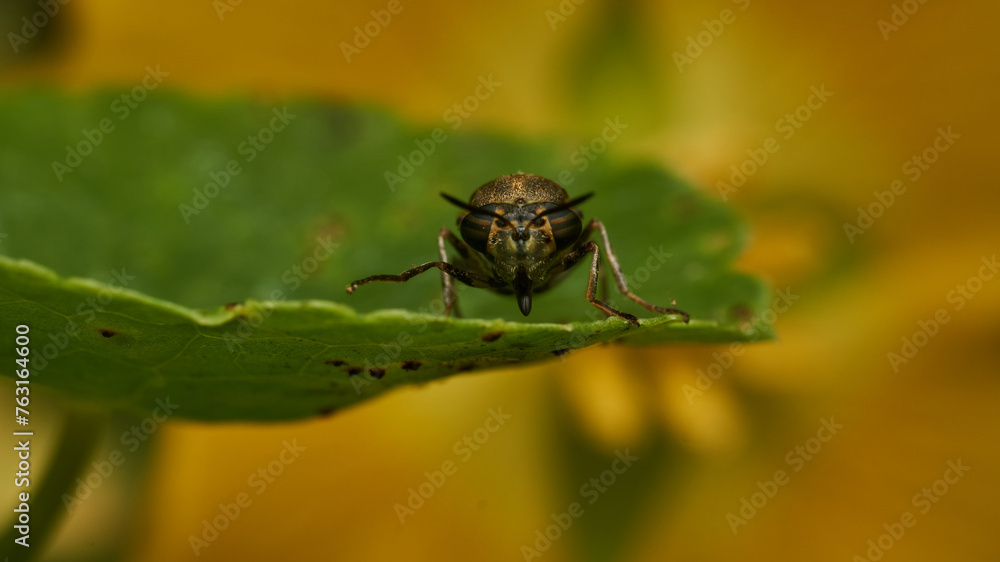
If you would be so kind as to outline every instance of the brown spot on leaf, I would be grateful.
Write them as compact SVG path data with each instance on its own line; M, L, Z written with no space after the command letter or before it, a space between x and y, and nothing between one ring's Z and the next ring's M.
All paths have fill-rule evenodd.
M748 306L744 304L737 304L732 306L730 310L732 316L739 320L744 321L748 321L752 319L752 312Z
M384 368L369 368L369 372L372 377L376 379L381 379L385 375L386 371Z
M108 338L112 337L118 333L114 331L109 329L101 329L100 332L103 337Z
M556 356L560 356L564 355L570 351L572 351L568 348L564 348L562 349L554 350L553 349L552 354Z
M224 305L225 310L231 310L243 304L240 302L231 302Z
M405 361L401 363L401 367L403 370L412 371L419 369L422 365L422 363L418 361L409 360L411 361Z
M348 375L351 376L359 374L365 370L361 367L355 366L350 366L347 370Z
M345 362L341 360L339 360L329 359L325 361L325 364L335 366L340 366L345 364Z
M332 406L327 406L322 408L317 412L319 416L323 417L327 417L331 415L336 412L336 408Z
M474 363L467 363L458 367L456 372L466 372L474 370L476 368L476 364Z
M498 332L493 332L486 334L482 336L482 340L486 342L491 342L495 341L501 337L505 333L501 331L496 331Z
M740 327L740 329L745 330L749 329L753 318L753 313L751 309L744 304L736 304L730 309L730 313L737 321Z

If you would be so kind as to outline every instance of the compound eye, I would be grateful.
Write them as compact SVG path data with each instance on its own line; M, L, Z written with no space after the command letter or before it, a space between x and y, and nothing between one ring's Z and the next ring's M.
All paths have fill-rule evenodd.
M582 221L580 215L571 209L564 209L539 218L548 218L549 222L556 245L557 250L561 250L570 246L577 241L582 231Z
M493 215L482 213L474 213L470 212L463 217L460 223L460 233L464 241L472 248L482 253L487 253L488 242L494 219Z

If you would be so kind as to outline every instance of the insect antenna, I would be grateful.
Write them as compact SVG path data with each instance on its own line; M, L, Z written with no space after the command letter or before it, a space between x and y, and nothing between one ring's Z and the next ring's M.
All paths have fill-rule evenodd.
M558 206L544 210L536 215L536 217L540 217L565 210L577 205L588 199L594 195L593 192L583 195Z
M477 213L487 214L497 218L503 218L502 215L494 211L476 207L457 199L445 193L441 192L440 195L449 202L461 208L470 212Z

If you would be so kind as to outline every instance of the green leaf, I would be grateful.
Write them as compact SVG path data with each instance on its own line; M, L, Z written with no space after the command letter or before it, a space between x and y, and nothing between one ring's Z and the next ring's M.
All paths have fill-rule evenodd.
M0 288L0 330L9 335L19 323L31 326L32 380L84 401L147 413L169 396L180 417L203 420L284 420L324 414L361 402L397 385L440 379L454 373L544 359L601 342L618 340L637 345L671 342L751 341L771 337L770 325L749 322L768 306L769 291L762 282L728 268L747 238L746 227L733 211L651 165L616 166L608 153L598 156L584 169L564 143L523 141L452 130L411 129L378 111L302 102L278 107L241 100L204 101L156 90L126 114L111 93L70 98L44 91L0 98L0 234ZM435 271L402 284L371 284L348 296L343 289L350 281L375 273L397 273L416 263L437 259L437 231L454 223L456 211L436 195L442 190L464 199L484 181L515 171L528 171L562 181L572 195L595 191L584 212L605 222L621 264L635 291L653 303L681 307L693 316L689 325L648 312L622 297L609 282L609 302L644 319L637 329L616 318L604 321L584 298L587 270L581 266L556 288L537 297L530 318L521 317L513 298L462 287L458 297L465 320L440 316L440 277ZM14 377L9 347L0 350L0 375ZM389 187L387 171L405 178Z

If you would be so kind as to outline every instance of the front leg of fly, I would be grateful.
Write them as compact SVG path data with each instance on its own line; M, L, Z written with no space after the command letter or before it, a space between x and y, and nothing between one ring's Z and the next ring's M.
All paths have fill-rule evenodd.
M550 272L557 275L566 272L576 265L589 254L592 256L588 283L585 295L588 302L606 314L621 318L637 328L640 324L638 320L634 315L617 310L601 300L597 299L597 283L599 275L599 248L595 242L587 240L564 257Z
M650 303L635 294L628 288L627 281L612 247L606 228L599 220L592 219L587 228L588 235L595 229L599 230L604 246L605 253L619 289L622 294L650 311L665 314L672 314L681 316L685 323L689 323L690 317L687 312L674 308L667 308L658 306Z
M596 299L597 287L597 280L599 276L599 247L590 238L595 230L600 233L611 271L622 294L651 311L666 314L675 314L681 316L685 323L689 323L689 314L678 309L660 307L647 302L630 291L618 260L611 246L607 232L603 224L593 218L584 229L577 241L566 256L550 269L548 275L551 279L550 284L557 282L567 275L571 269L589 253L593 255L586 297L589 302L607 314L617 316L624 319L633 325L638 326L638 321L635 316L615 309L602 300Z
M439 256L442 262L449 263L464 271L470 272L479 278L488 280L488 288L497 289L499 282L489 266L480 255L459 238L447 227L443 227L438 236L438 244ZM457 301L457 287L456 280L462 280L442 270L442 297L445 308L445 315L450 316L461 317ZM450 244L457 253L457 259L449 260L446 243Z

